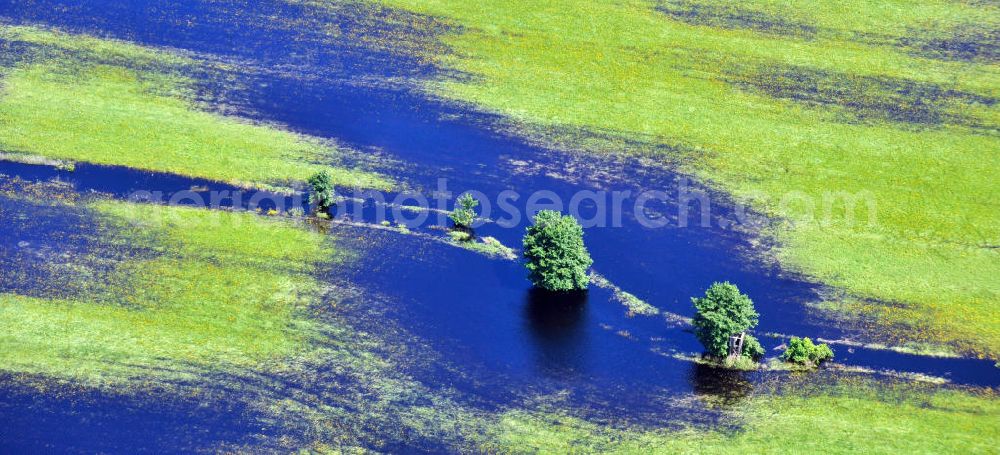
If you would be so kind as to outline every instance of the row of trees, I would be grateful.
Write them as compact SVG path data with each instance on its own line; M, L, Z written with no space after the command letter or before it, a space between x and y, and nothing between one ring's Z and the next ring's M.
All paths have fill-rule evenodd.
M708 289L703 297L691 299L697 311L693 322L695 334L710 356L722 360L725 365L745 365L749 362L756 363L765 355L765 351L757 339L748 332L759 323L759 315L755 309L752 300L733 284L728 282L716 282ZM810 338L792 337L781 358L785 361L805 366L816 366L833 358L833 352L827 344L814 344Z
M523 239L523 254L530 279L536 287L553 292L568 292L586 290L589 284L588 268L594 263L583 242L583 229L575 218L550 210L538 212ZM764 357L765 350L757 339L748 332L759 324L759 316L751 299L730 282L716 282L707 289L704 296L691 299L697 313L693 319L694 333L705 348L708 355L730 366L754 364ZM815 344L808 338L801 339L792 337L782 357L785 361L802 365L817 365L833 357L833 351L825 344ZM457 230L469 231L477 216L476 211L479 202L468 193L459 198L450 217ZM328 174L319 173L308 180L313 190L309 199L322 213L333 204L333 186Z
M575 218L555 211L546 210L538 212L523 239L523 253L530 278L535 286L549 291L566 292L585 290L589 284L588 268L594 263L583 242L583 229ZM766 353L759 341L748 332L759 324L759 316L750 298L730 282L716 282L709 287L704 296L691 299L697 312L693 320L694 334L704 346L708 355L730 366L743 366L757 363ZM782 358L786 361L803 365L817 365L833 357L832 350L825 344L816 345L808 338L792 338ZM467 194L459 198L457 206L451 217L457 228L468 230L476 216L475 209L479 202Z
M704 296L691 299L697 313L693 320L694 332L709 356L728 366L749 367L760 361L766 353L759 340L749 333L759 322L759 316L751 299L730 282L716 282L709 287ZM587 289L589 281L587 271L593 262L583 242L583 230L575 218L552 211L543 211L538 213L523 239L525 259L530 278L536 286L551 291L571 291ZM793 337L782 357L785 361L802 365L815 366L833 357L832 350L825 344L816 345L808 338L801 339Z

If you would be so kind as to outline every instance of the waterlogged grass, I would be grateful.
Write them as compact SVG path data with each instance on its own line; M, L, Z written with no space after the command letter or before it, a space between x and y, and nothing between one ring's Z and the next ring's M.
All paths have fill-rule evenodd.
M0 27L3 37L42 47L38 57L4 70L0 101L0 149L55 159L123 166L211 179L249 187L287 188L321 170L327 170L337 185L384 188L390 185L386 179L372 173L329 166L338 161L338 152L331 145L269 126L253 124L240 119L202 111L192 102L191 81L182 76L151 71L140 71L130 68L194 64L182 57L115 41L73 36L27 28Z
M634 295L623 290L611 282L605 277L591 270L589 275L592 283L596 286L612 291L615 299L627 308L629 317L636 315L649 316L655 316L661 314L660 310Z
M519 256L512 248L508 247L495 238L489 236L480 238L472 236L470 233L462 231L449 231L449 236L450 244L482 254L489 257L505 259L506 260L516 260Z
M488 447L490 451L509 453L777 453L992 453L1000 430L1000 402L990 393L978 394L955 391L905 391L862 383L817 393L756 396L738 407L731 417L733 422L742 422L744 426L734 431L697 429L661 430L624 429L594 424L559 412L510 411L502 415L492 434L496 442Z
M35 250L53 249L82 268L98 257L115 264L98 275L59 268L43 270L93 282L79 290L71 286L58 297L39 296L30 281L17 280L17 291L0 293L0 370L17 381L38 385L40 393L64 393L73 400L73 391L96 388L113 395L198 397L208 404L222 400L246 405L249 430L263 426L278 430L276 437L262 437L246 447L221 447L212 451L290 451L304 447L354 451L358 447L377 447L386 443L461 445L482 433L483 413L459 405L443 390L432 390L401 372L406 368L435 362L421 342L377 314L384 304L344 283L320 278L352 258L357 251L329 229L315 229L300 220L252 214L55 196L67 190L61 185L2 181L0 212L22 226L12 231L16 239L28 238ZM391 339L387 340L355 325L372 317Z
M911 337L955 344L962 349L996 357L1000 343L1000 279L1000 216L993 205L1000 177L995 151L1000 149L1000 68L980 58L956 59L927 54L942 37L977 24L988 32L1000 19L996 7L948 2L864 1L847 4L754 2L746 7L761 13L750 18L750 26L736 26L740 15L722 12L722 19L699 21L664 13L659 2L493 1L488 8L457 0L381 0L384 4L438 17L460 30L443 38L454 52L437 56L439 62L471 77L433 81L429 87L437 93L507 115L534 132L576 128L614 133L668 147L660 156L778 219L801 221L780 226L773 234L782 242L777 256L787 266L872 301L893 302L891 307L874 304L886 320L911 323ZM794 24L823 31L807 36L763 30L766 21ZM699 14L713 14L708 2L688 2L705 6ZM836 89L851 80L848 90Z
M123 239L143 245L156 254L124 259L102 280L110 289L57 299L39 299L11 293L0 295L0 358L4 371L36 374L96 383L121 382L133 378L172 378L201 372L251 368L275 359L286 358L303 349L317 331L302 315L306 307L323 296L323 288L311 275L319 265L340 258L327 237L290 224L243 213L211 212L200 209L98 202L88 207L116 227ZM113 299L90 300L95 294L112 295Z

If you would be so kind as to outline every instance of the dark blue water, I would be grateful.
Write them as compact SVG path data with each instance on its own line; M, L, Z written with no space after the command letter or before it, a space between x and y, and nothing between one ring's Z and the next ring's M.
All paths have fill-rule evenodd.
M242 403L215 399L192 400L173 396L159 396L154 399L79 389L71 395L41 393L29 387L14 387L0 388L0 452L11 454L48 453L158 453L199 452L225 445L259 444L262 440L256 437L270 431L258 424L250 428ZM4 376L0 383L16 384L15 379Z
M375 151L404 165L383 168L426 194L444 177L452 193L476 189L493 201L503 190L516 190L523 196L512 205L523 208L532 191L545 190L567 201L579 190L663 190L675 201L683 178L664 167L650 166L636 159L582 158L544 149L495 131L498 118L430 99L413 90L371 80L444 76L437 68L396 49L372 46L364 38L400 31L413 43L432 47L435 35L447 30L429 19L404 15L415 27L383 24L390 14L365 7L341 6L332 14L269 2L235 6L228 3L1 1L0 15L16 22L43 23L91 33L220 56L256 68L251 72L197 74L203 99L223 100L257 119L281 123L298 132L335 139L362 152ZM409 365L408 372L430 386L458 388L483 406L499 406L566 389L571 403L603 418L619 418L660 423L698 419L702 410L670 403L669 398L693 393L745 394L763 374L727 373L657 354L664 351L697 352L700 348L692 335L657 318L626 317L624 308L599 288L569 299L533 292L521 265L387 232L378 246L342 276L397 303L384 313L430 345L448 365ZM730 280L752 297L761 315L760 331L829 338L870 336L845 328L807 310L803 303L817 300L820 286L754 259L762 250L751 235L719 226L736 218L726 197L709 192L712 205L709 227L647 229L639 224L629 204L624 204L621 227L588 228L585 236L597 269L620 287L666 311L691 316L690 300L715 281ZM837 349L837 360L848 364L945 376L958 383L997 386L1000 376L990 362L960 359L937 359L861 349ZM235 190L221 184L106 167L80 166L75 173L57 172L82 190L96 190L122 197L137 189L188 190L193 186ZM507 245L519 245L527 217L509 229L491 223L477 228L477 234L495 236ZM36 167L4 164L0 171L35 178L51 178ZM314 24L333 23L340 31L338 38L322 35ZM378 321L359 317L357 324L378 330ZM668 202L658 208L669 215L678 213L678 206ZM769 350L782 340L762 339ZM381 165L361 159L360 164L378 169ZM337 213L369 218L360 213ZM220 83L234 77L238 83Z

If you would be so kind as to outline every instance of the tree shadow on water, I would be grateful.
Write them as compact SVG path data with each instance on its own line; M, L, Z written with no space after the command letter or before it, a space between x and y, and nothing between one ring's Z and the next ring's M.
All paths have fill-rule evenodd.
M698 363L694 363L689 376L695 394L723 406L729 406L737 404L750 395L753 391L753 384L750 378L750 372L717 367Z
M586 363L589 340L586 328L588 295L587 291L577 292L554 292L537 289L530 289L525 296L524 320L535 349L538 369L548 375L561 377L578 375L584 368Z

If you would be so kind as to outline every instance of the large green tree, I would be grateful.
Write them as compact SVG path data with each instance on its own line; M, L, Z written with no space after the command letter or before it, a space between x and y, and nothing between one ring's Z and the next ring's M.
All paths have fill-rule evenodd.
M533 226L529 226L523 241L524 256L527 260L526 266L530 273L530 278L537 287L552 291L569 291L586 289L589 283L587 271L593 262L584 244L582 227L573 216L564 216L555 211L545 210L539 212L535 217Z
M709 354L718 357L725 357L735 353L730 352L730 337L743 335L739 354L751 357L760 357L764 353L757 340L745 332L758 324L759 314L755 311L752 300L744 294L734 285L728 282L716 282L706 291L705 296L692 299L697 312L693 322L695 334L704 346Z

